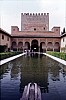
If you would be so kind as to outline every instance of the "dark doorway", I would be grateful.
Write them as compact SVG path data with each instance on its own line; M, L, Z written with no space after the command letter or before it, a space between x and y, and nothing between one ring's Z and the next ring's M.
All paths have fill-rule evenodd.
M33 40L31 44L31 51L36 52L38 52L38 41L37 40Z

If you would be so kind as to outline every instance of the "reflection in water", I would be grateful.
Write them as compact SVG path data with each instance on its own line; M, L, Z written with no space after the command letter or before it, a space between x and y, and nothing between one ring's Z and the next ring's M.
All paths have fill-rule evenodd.
M38 84L41 88L42 92L45 91L43 92L47 91L48 93L48 66L46 65L47 63L46 62L46 58L45 57L41 55L41 56L37 54L33 54L35 55L31 55L31 57L26 57L25 59L23 56L23 58L22 62L23 62L24 62L24 58L25 60L27 62L25 63L22 63L23 66L22 68L21 66L21 84L20 85L21 89L23 89L25 85L31 82L31 83L35 83L34 82Z
M24 88L24 86L31 82L32 83L37 83L40 87L42 95L42 100L60 100L58 99L62 100L63 97L63 100L66 100L66 95L64 95L66 92L66 66L63 65L51 59L46 56L42 55L42 54L40 55L36 53L33 54L29 54L21 57L12 61L1 66L0 67L0 82L1 86L0 84L1 94L1 100L19 100L22 95Z

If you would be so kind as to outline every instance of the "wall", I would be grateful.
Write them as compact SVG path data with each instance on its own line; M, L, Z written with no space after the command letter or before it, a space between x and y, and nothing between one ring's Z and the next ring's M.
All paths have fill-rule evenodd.
M11 47L11 38L7 35L3 34L5 33L0 33L0 45L3 45L1 46L6 45L7 47L7 49ZM2 39L2 34L4 37L4 39Z
M66 52L66 35L65 35L61 37L61 52Z

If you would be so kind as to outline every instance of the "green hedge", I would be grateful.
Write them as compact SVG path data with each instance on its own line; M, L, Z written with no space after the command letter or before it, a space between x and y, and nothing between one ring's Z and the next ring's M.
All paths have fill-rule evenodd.
M6 52L4 53L0 53L0 60L1 60L14 56L19 54L23 52Z
M49 54L56 57L60 58L64 60L66 60L66 53L56 52L46 52Z

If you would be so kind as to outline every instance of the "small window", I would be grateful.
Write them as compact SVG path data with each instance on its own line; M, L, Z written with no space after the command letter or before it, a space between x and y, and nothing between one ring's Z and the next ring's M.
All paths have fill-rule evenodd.
M9 37L7 37L7 41L9 41Z
M15 29L12 30L15 31Z
M34 28L34 31L36 31L36 28Z
M58 31L58 29L55 30Z
M44 29L45 31L45 26Z
M63 41L64 43L64 39L63 37Z
M2 39L4 39L4 35L2 35Z

